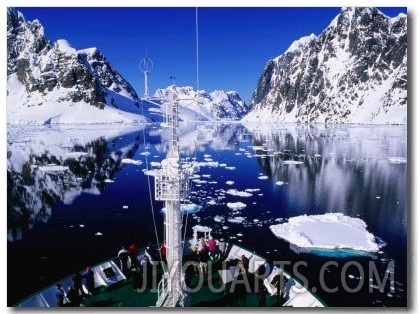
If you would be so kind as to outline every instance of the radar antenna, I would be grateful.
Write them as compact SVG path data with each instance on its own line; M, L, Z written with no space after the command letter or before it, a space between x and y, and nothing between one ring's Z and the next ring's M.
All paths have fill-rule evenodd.
M144 98L148 99L149 97L148 78L148 76L151 71L153 67L153 62L148 58L146 57L140 61L139 66L140 69L143 73L145 78L144 85L145 83L144 90Z

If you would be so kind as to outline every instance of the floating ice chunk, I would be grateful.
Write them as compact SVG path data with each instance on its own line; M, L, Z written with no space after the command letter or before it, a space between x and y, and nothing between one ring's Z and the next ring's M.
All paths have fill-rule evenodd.
M228 165L225 163L220 163L219 167L220 166L221 167L225 167Z
M261 190L258 188L253 188L255 189L247 188L249 189L245 189L245 191L251 193L255 192L259 192Z
M160 174L161 173L161 169L153 169L149 170L145 169L143 171L145 175L152 176L156 176Z
M39 166L39 168L38 169L44 172L60 172L65 171L69 169L67 166L63 166L54 164L49 164L45 166Z
M305 215L290 218L287 223L269 226L271 230L277 237L282 238L299 247L318 249L336 250L337 249L351 249L357 251L362 251L375 252L379 251L379 246L376 242L374 236L366 230L367 225L362 219L346 216L341 213L328 213L323 215L315 215L309 216Z
M234 203L228 202L227 205L229 208L234 209L242 209L246 207L246 204L245 204L241 202L236 202Z
M259 175L258 179L263 180L267 180L268 178L268 176L264 175L260 176Z
M388 157L388 161L393 164L403 164L407 163L407 162L406 158L402 157Z
M196 179L192 180L190 180L198 184L203 185L201 184L205 184L209 181L205 180Z
M284 185L284 181L278 181L277 180L276 185L282 186L280 185Z
M303 161L287 160L283 161L284 164L300 165L304 163Z
M220 215L216 215L214 218L215 223L216 222L220 222L221 223L225 221L225 217Z
M108 183L112 183L115 181L111 179L105 179L104 182Z
M127 205L123 205L123 209L128 209L130 207Z
M226 191L226 194L235 195L233 196L247 197L251 197L252 195L253 194L243 191L239 191L235 189L230 189Z
M122 163L127 164L141 165L143 162L139 160L136 160L125 158L121 160Z
M198 166L203 167L210 167L217 168L219 165L219 163L215 161L210 161L206 162L200 162L199 161Z
M226 230L226 229L230 228L227 226L223 226L222 229Z
M79 158L79 157L88 155L88 153L86 152L69 152L65 154L65 157L68 158Z
M102 236L102 233L98 231L95 235L98 236Z
M236 170L236 167L232 166L228 166L230 167L226 166L225 169L230 170Z
M236 216L238 217L229 218L228 221L232 223L238 223L238 224L242 223L245 219L245 217L244 217Z
M150 154L150 152L146 152L148 151L140 153L140 155L147 156L151 155Z
M233 185L234 183L234 181L226 181L226 184L229 185Z

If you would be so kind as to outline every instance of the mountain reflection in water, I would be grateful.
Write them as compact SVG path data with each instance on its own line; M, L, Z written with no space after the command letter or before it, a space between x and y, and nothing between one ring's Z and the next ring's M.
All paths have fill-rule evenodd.
M201 170L193 181L191 202L201 206L201 210L187 216L190 226L196 222L212 226L214 235L246 246L272 258L294 261L302 258L319 263L322 256L298 252L272 234L268 227L290 217L337 212L364 220L370 232L386 245L378 257L385 264L392 259L398 265L396 277L400 290L391 298L373 295L361 301L359 296L347 299L335 297L325 301L331 305L406 306L407 228L407 131L405 126L311 125L288 124L262 125L221 124L215 123L181 124L179 139L182 157L199 162ZM161 126L83 125L79 126L8 126L7 145L7 197L8 273L15 273L13 281L8 282L8 305L12 304L37 289L84 267L115 255L121 245L133 241L143 246L155 240L151 205L156 215L159 235L163 232L161 215L162 203L149 200L149 177L142 172L159 164L166 154L169 135L167 130ZM32 266L27 271L17 267L15 261L23 259ZM244 206L240 209L231 209L225 205L230 202L241 202ZM23 288L14 286L15 281L30 283ZM130 164L127 160L139 161Z

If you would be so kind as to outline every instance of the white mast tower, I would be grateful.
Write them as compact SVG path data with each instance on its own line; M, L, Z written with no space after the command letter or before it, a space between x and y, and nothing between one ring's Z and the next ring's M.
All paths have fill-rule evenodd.
M179 119L179 99L174 93L171 100L164 100L164 104L166 108L166 121L165 126L169 127L169 148L166 157L161 163L161 169L154 174L155 180L155 200L165 201L165 237L167 268L158 286L158 299L155 306L162 307L166 307L187 306L189 302L189 297L187 292L182 264L183 250L182 235L181 231L182 227L182 222L180 206L182 201L187 200L190 192L189 181L190 176L200 168L193 163L185 164L181 164L178 139ZM148 75L154 65L147 57L140 62L140 68L143 72L145 77L145 98L149 99L147 81ZM197 22L197 8L196 10L196 24ZM175 76L170 78L174 80Z
M173 100L167 102L167 126L169 129L169 149L166 158L161 163L162 168L155 174L155 199L165 201L165 240L167 251L167 269L158 287L158 299L156 306L170 307L181 306L186 306L188 302L184 274L182 270L182 263L183 249L181 229L182 225L180 206L180 202L187 199L190 191L189 186L189 177L196 169L193 164L187 165L181 165L180 158L178 140L178 115L179 105L177 97L175 95Z

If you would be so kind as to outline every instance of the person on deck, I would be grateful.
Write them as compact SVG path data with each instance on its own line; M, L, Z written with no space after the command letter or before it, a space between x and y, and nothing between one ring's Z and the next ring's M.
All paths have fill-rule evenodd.
M140 270L143 280L143 284L145 284L146 288L150 288L151 287L151 283L152 275L153 270L151 266L152 266L152 262L150 260L149 256L145 254L140 262Z
M215 256L217 252L217 244L215 240L214 240L212 236L210 236L207 242L208 249L209 251L210 257L212 260Z
M209 251L206 243L204 239L205 238L201 238L201 243L199 247L198 253L198 257L200 265L201 274L206 277L207 273L209 255Z
M73 276L72 278L73 284L74 289L77 293L79 296L79 291L83 297L86 297L87 294L85 292L83 288L83 279L82 275L78 272L76 272Z
M243 272L246 274L248 274L249 266L249 259L244 255L242 255L241 258L240 263L239 261L238 266L243 268Z
M86 286L89 294L92 295L94 294L94 290L95 286L94 281L94 274L93 270L89 267L87 267L85 273L83 274L83 278L85 278L86 282Z
M78 306L80 303L80 299L78 293L78 292L73 286L69 286L68 288L67 297L68 302L67 306L72 307Z
M133 243L133 244L130 245L128 249L128 253L130 258L131 264L131 268L138 268L139 266L138 260L137 258L139 251L139 249L137 245Z
M162 261L165 263L167 262L166 257L166 247L165 243L161 243L163 244L161 245L159 251L160 249L160 253Z
M64 305L65 292L60 283L57 283L56 286L56 290L55 294L56 298L56 303L57 307L63 307Z
M122 247L118 253L117 255L119 259L120 263L120 268L122 272L126 275L128 274L128 260L129 256L128 252L123 245Z

